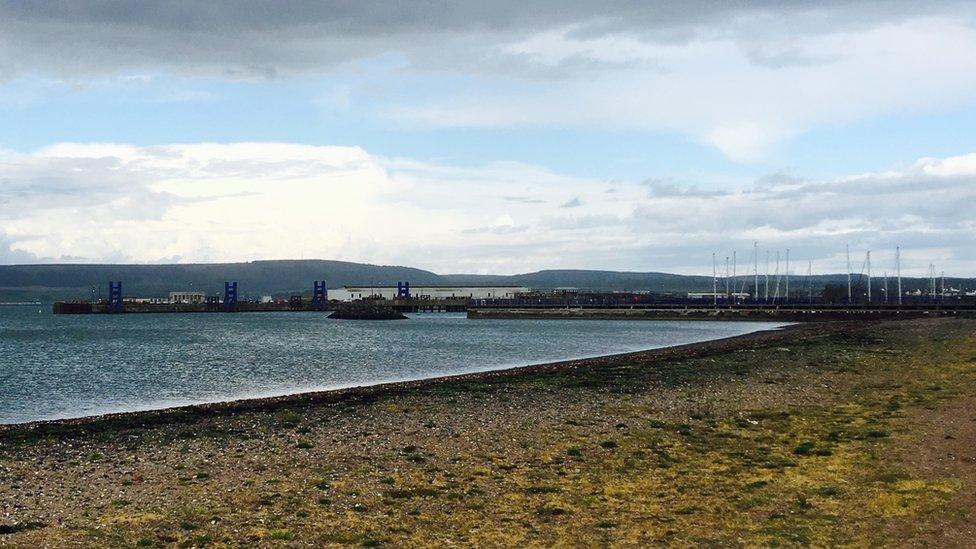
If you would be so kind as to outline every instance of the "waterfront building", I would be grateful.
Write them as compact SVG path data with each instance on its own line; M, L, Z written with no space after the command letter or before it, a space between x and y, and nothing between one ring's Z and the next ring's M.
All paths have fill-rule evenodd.
M695 292L689 292L687 295L688 299L693 300L714 300L712 299L724 300L728 297L726 293ZM729 294L736 300L746 300L750 298L750 294L746 292L737 292Z
M204 292L181 291L177 291L175 292L170 292L169 297L170 304L171 303L196 304L205 302L206 296Z

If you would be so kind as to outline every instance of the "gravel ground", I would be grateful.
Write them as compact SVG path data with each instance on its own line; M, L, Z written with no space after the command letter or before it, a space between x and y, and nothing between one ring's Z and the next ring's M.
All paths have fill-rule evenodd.
M237 546L620 545L808 545L910 543L963 546L971 538L976 377L976 321L943 319L868 323L820 323L676 348L384 386L76 420L0 427L0 546Z

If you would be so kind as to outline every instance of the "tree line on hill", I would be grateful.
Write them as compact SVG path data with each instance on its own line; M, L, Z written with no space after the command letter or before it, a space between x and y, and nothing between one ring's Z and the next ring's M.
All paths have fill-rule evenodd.
M425 270L402 266L388 266L326 260L274 260L242 263L137 265L73 264L13 265L0 266L0 301L47 301L78 299L97 299L106 296L108 280L122 280L124 295L132 297L166 297L172 291L199 291L212 295L221 295L224 281L238 281L242 298L255 298L262 295L285 297L293 294L310 295L314 280L326 280L329 288L351 285L394 285L399 281L409 281L412 286L433 285L516 285L540 290L566 288L595 291L626 291L683 294L689 292L712 292L713 277L652 272L626 272L591 270L549 270L513 275L438 274ZM808 289L820 296L829 285L843 287L846 300L846 274L811 276L808 288L806 277L792 276L791 294L807 295ZM904 291L928 287L929 279L903 278ZM976 279L946 278L946 286L976 288ZM754 278L745 274L731 282L730 287L752 289ZM764 290L764 277L760 277L760 293ZM719 283L719 292L725 291L723 278Z

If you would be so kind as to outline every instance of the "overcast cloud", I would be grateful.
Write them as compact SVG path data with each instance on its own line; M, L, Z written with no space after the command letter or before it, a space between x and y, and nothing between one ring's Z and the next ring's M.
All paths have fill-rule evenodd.
M407 2L78 1L24 2L0 0L0 116L19 121L0 128L0 153L0 263L39 261L221 261L305 257L408 264L444 272L516 272L555 267L711 272L711 252L771 250L790 248L797 263L810 259L815 271L843 271L846 243L860 254L871 248L878 265L890 265L895 245L905 246L906 272L922 274L931 261L954 273L976 273L976 227L969 206L976 197L976 146L946 146L972 133L961 116L976 106L976 2L573 1ZM810 146L831 164L833 156L887 158L858 173L826 177L793 169L804 155L778 152L816 133ZM518 143L519 161L494 152L508 139ZM878 152L893 143L910 152L893 161ZM862 131L856 149L834 141L848 132ZM467 161L441 160L439 145L462 153ZM636 177L610 176L618 166L640 166ZM688 169L659 169L680 155Z
M609 183L560 175L536 166L502 163L469 169L375 156L354 147L318 147L272 143L141 146L60 143L28 155L6 155L0 167L5 176L0 185L0 261L92 261L108 257L129 262L186 261L203 262L303 256L417 265L439 271L514 273L545 266L709 272L712 250L723 256L736 247L745 263L750 261L753 240L770 250L791 248L796 266L812 259L815 271L842 271L844 245L853 244L856 255L873 248L878 271L888 268L895 245L907 246L905 272L923 274L930 261L950 270L972 272L976 223L966 205L976 202L976 154L946 159L921 159L903 171L863 174L821 183L781 177L711 195L694 189L660 192L641 183L614 183L615 193L606 193Z
M976 31L973 26L975 8L972 2L645 2L371 2L34 2L0 2L0 79L41 73L82 85L89 80L124 74L148 75L166 73L261 81L334 71L380 59L385 70L398 75L446 75L462 79L415 97L389 97L376 111L390 123L411 128L563 126L681 133L715 148L738 162L761 160L770 149L813 128L896 112L925 110L963 104L976 93Z
M741 44L759 64L777 67L829 62L831 56L803 51L795 42L811 37L868 30L883 25L898 25L914 19L973 16L970 2L827 1L814 4L759 1L716 2L709 0L679 2L630 0L620 1L441 1L391 2L368 0L358 2L298 0L288 2L217 0L208 2L151 0L140 2L114 0L23 2L0 2L0 28L7 67L12 71L50 71L79 75L157 68L226 75L266 77L329 69L331 65L388 53L404 54L417 67L445 68L454 65L475 71L498 66L500 56L509 53L504 62L517 61L518 46L554 34L565 35L571 44L591 44L603 38L622 45L684 45L721 38ZM582 58L617 63L619 51L599 52L588 50ZM552 52L550 61L565 58L565 52ZM768 37L779 37L782 41L768 46Z

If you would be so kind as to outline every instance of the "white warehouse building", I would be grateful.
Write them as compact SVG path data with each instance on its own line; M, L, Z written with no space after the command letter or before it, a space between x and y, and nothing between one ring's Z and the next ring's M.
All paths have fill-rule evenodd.
M517 294L527 292L528 288L520 286L429 286L410 286L410 296L414 299L506 299L516 298ZM345 286L340 289L328 289L328 299L332 300L347 301L372 298L377 299L395 299L397 295L397 286Z

